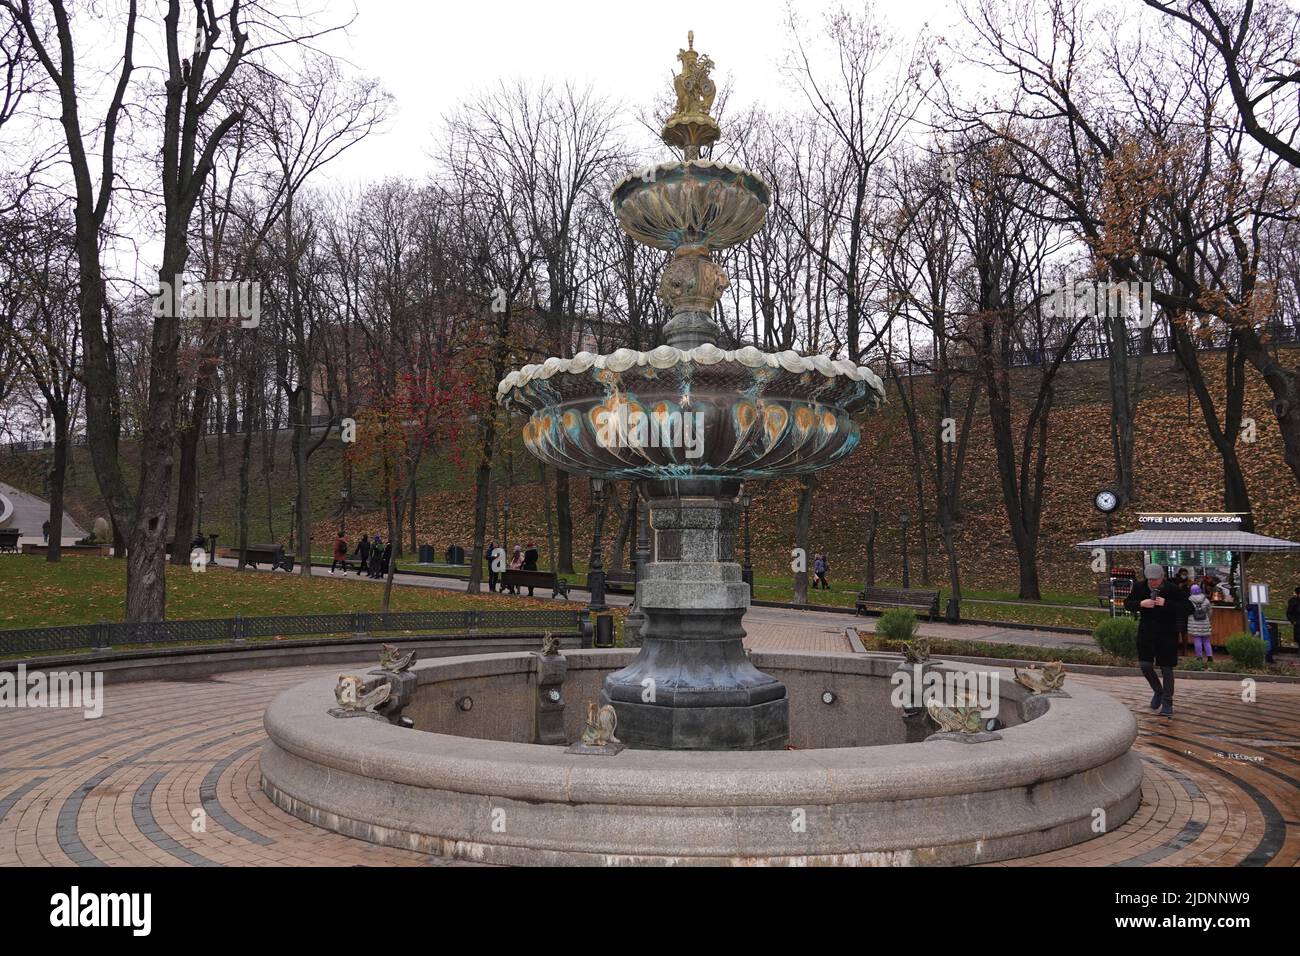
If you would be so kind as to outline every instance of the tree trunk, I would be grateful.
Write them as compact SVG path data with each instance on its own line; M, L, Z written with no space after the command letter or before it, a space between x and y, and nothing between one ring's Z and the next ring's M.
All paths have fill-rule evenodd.
M481 460L476 472L475 494L474 536L467 589L467 593L479 594L483 567L487 517L488 492L491 475L491 448L493 440L493 429L491 424L482 425ZM493 415L487 414L483 418L491 420Z
M46 554L47 563L61 561L61 544L67 462L69 417L67 403L50 402L50 413L55 423L55 437L51 468L49 474L49 517L50 531Z
M573 574L573 529L568 472L556 470L556 495L555 495L559 550L557 574Z
M174 538L177 544L173 547L172 565L189 564L189 545L194 533L195 511L194 507L199 486L198 465L198 446L207 417L210 398L216 389L217 336L212 328L204 328L204 345L199 354L195 391L188 425L179 433L180 462Z
M291 441L295 472L297 495L295 519L298 531L297 554L300 563L299 575L310 578L311 572L311 541L308 460L307 447L310 437L310 390L308 386L300 384L293 394L292 400L295 407L295 419Z
M878 509L874 508L871 511L871 517L866 544L866 567L864 587L874 587L876 583L876 546L879 514Z
M540 471L546 523L548 550L548 559L549 565L552 570L557 567L556 550L556 544L552 503L549 491L549 479L546 467L542 465Z
M180 451L178 486L174 538L175 542L170 563L177 566L190 564L188 543L193 537L195 514L194 502L197 491L197 454L198 436L192 424L181 431L178 440Z
M631 531L635 524L637 496L635 482L629 482L630 490L628 504L623 513L615 543L612 550L610 571L621 572L624 565L624 549L628 547L632 537ZM612 495L610 500L617 502L617 495Z
M128 590L126 604L126 619L131 622L164 621L166 606L165 547L168 535L167 521L172 480L180 319L175 308L177 295L163 313L154 317L151 341L148 398L140 440L140 477L135 510L128 542ZM186 256L185 234L174 220L169 222L164 242L163 266L159 273L160 283L173 282L183 273ZM185 542L178 542L174 546L178 551Z
M813 495L818 481L815 474L801 476L801 488L796 519L796 547L802 550L804 555L803 570L795 572L794 581L793 604L807 604L809 568L812 559L808 556L808 546L812 517Z
M418 557L419 551L417 536L416 504L417 500L417 482L414 468L412 470L407 492L407 501L406 506L408 514L410 535L411 554Z
M241 456L239 476L238 527L238 569L243 570L247 556L249 527L248 512L250 485L252 435L252 420L249 411L249 404L246 400L244 408L244 430L241 445Z
M1300 377L1297 373L1300 369L1290 370L1279 363L1254 332L1241 336L1241 352L1263 377L1273 393L1271 409L1278 422L1284 450L1284 458L1296 479L1300 483Z
M1115 470L1115 489L1121 501L1127 503L1136 500L1134 473L1135 429L1134 424L1137 412L1137 399L1129 380L1127 331L1125 315L1118 312L1106 322L1109 351L1108 372L1111 397L1111 426L1112 448Z

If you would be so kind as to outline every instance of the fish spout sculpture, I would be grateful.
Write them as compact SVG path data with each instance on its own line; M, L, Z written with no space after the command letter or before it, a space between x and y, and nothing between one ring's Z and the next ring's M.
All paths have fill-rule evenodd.
M1014 669L1015 682L1037 694L1042 694L1062 691L1066 673L1063 662L1058 661L1045 664L1040 668Z
M355 675L340 675L335 690L336 699L340 709L351 714L374 714L378 707L388 701L393 687L389 681L367 682Z
M927 702L927 711L941 733L976 734L984 730L984 721L979 704L969 704L963 695L958 695L955 707L947 707L934 700Z
M383 644L378 667L382 670L394 673L400 673L409 669L413 664L416 658L416 652L412 651L404 655L400 654L396 645L388 644Z

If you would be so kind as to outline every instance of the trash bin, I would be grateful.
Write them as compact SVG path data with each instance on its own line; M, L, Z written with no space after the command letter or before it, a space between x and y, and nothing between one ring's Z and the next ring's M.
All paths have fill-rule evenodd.
M593 646L603 648L612 648L614 644L614 623L612 614L600 614L595 616L596 627Z
M418 549L420 564L432 564L434 559L432 545L420 545Z

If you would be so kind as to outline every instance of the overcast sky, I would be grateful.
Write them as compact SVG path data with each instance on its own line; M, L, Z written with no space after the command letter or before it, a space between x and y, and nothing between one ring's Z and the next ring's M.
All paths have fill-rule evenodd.
M784 0L737 0L727 3L681 0L615 3L592 0L465 0L455 3L402 0L336 0L325 7L324 19L346 20L354 8L358 17L345 36L331 41L328 48L346 58L357 71L378 77L395 99L395 109L385 131L375 134L338 160L325 177L337 182L366 182L391 174L418 177L429 168L428 153L442 115L476 90L513 77L554 80L573 79L627 103L630 115L670 87L678 50L686 46L687 30L695 31L695 47L716 61L715 79L732 84L737 109L753 103L792 107L801 102L777 69L790 46ZM910 0L875 4L908 47L928 22L933 33L944 33L961 18L956 0ZM812 30L820 26L823 11L838 4L829 0L796 0L795 9Z

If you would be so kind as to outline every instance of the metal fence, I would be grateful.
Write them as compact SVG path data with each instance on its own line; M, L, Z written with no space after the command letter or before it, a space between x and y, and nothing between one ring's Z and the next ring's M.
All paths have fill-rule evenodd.
M0 630L0 656L15 656L34 653L102 649L143 644L177 644L244 641L253 638L346 635L362 637L377 633L403 631L470 635L518 632L582 632L582 610L533 611L505 610L405 612L383 614L363 612L269 617L244 617L139 623L112 623Z

